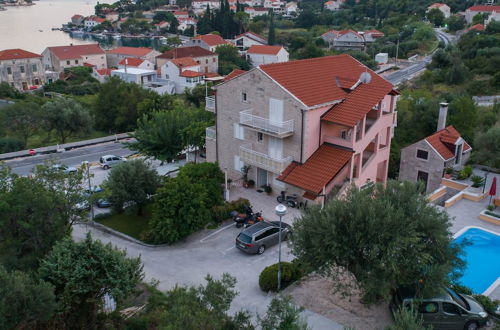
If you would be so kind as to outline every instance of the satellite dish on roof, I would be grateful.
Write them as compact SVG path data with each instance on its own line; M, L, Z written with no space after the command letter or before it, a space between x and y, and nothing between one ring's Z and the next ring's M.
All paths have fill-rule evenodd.
M359 76L359 81L362 83L366 84L370 83L370 82L372 78L370 74L371 73L369 73L365 71L366 72L361 73L360 78Z

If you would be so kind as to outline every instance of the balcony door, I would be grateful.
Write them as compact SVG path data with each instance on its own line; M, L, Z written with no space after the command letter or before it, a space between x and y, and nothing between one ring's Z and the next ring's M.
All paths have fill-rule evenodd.
M278 122L279 123L283 121L283 101L278 99L270 98L269 109L269 120L274 122Z
M282 143L282 139L280 139L275 137L269 136L268 139L268 153L269 157L276 159L281 159L282 157L282 150L283 146Z

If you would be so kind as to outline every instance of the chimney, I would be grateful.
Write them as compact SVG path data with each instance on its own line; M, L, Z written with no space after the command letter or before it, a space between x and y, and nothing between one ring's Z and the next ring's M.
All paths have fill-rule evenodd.
M444 129L446 126L446 120L448 108L448 103L442 102L441 104L440 102L439 116L438 120L437 131Z

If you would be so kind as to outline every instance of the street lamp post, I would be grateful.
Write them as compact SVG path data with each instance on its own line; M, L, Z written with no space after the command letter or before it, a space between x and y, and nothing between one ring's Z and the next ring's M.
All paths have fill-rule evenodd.
M279 216L279 243L278 264L278 281L277 290L280 291L281 287L281 251L282 231L282 218L287 212L287 207L282 204L278 204L275 209L275 213Z
M225 196L224 196L226 201L229 201L229 197L228 180L227 167L224 168L225 184Z
M82 164L82 166L84 166L86 170L88 184L89 194L93 193L92 192L90 176L90 165L88 161L83 161ZM94 212L92 200L90 200L89 203L90 203L91 213L91 219L93 222L94 218Z

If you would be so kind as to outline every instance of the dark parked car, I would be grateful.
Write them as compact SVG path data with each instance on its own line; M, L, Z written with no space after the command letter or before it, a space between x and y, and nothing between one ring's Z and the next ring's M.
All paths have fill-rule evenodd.
M473 298L467 295L457 293L450 289L443 289L442 293L430 298L426 298L422 299L417 302L417 312L421 315L425 326L432 326L434 330L447 329L459 330L463 329L468 330L473 330L486 324L488 316L483 307ZM415 304L414 291L407 289L401 289L396 292L390 304L391 311L395 312L398 308L403 307L409 308L413 302Z
M264 253L265 249L273 245L278 244L279 240L279 222L271 222L263 221L255 224L242 231L236 238L236 247L244 252L252 254L260 254ZM286 240L290 232L290 227L288 224L282 223L282 241Z

